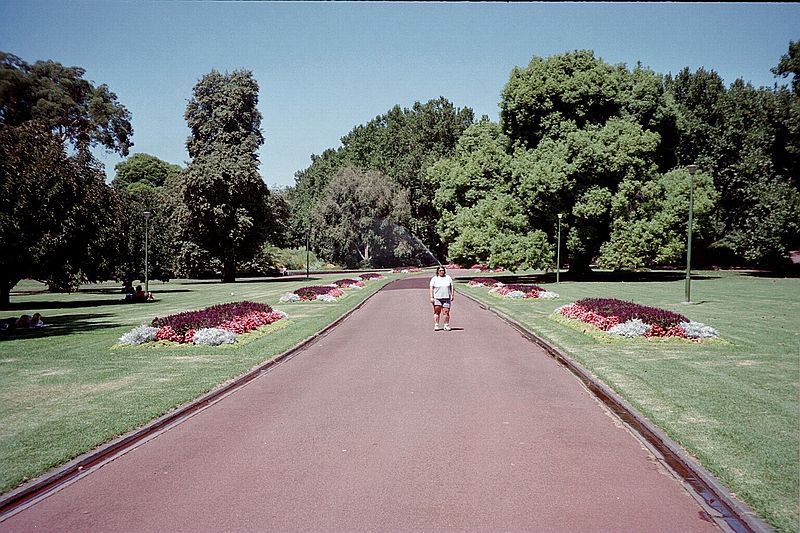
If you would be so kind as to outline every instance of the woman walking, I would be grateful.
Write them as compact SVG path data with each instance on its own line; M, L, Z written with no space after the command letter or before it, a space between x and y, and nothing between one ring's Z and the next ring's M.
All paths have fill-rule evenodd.
M454 298L455 293L453 283L451 277L446 274L445 267L440 265L436 271L436 275L430 280L430 300L434 308L434 331L440 330L439 322L441 313L444 315L444 324L443 329L448 332L451 329L449 324L451 304Z

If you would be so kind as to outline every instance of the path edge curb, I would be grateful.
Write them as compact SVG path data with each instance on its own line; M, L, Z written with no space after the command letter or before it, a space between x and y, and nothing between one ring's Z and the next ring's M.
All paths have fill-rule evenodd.
M461 290L462 294L484 309L496 315L524 336L542 348L551 357L564 366L582 382L593 396L607 408L646 445L658 453L657 459L680 479L687 488L693 492L695 496L721 515L719 519L733 532L776 533L773 529L750 509L748 505L734 497L726 487L712 474L694 459L679 445L661 429L647 419L625 400L575 360L507 314L490 306Z
M145 440L158 434L187 419L230 394L311 346L362 307L373 297L387 286L397 280L391 280L368 296L354 307L320 330L287 350L258 365L250 370L219 385L210 391L135 429L93 449L0 496L0 523L46 496L59 490L84 474L92 468L102 464L123 453Z

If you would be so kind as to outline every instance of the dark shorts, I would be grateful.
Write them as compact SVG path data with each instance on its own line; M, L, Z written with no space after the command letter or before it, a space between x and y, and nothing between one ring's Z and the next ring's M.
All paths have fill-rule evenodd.
M441 298L437 299L434 299L433 305L436 307L450 308L451 306L451 302L450 298Z

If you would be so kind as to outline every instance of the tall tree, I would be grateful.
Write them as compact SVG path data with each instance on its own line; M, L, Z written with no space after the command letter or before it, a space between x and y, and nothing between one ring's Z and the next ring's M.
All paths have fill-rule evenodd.
M716 237L710 243L713 250L728 250L732 260L758 266L777 266L789 251L800 244L797 233L792 230L796 225L796 204L800 179L797 166L800 161L800 128L792 117L800 117L800 95L781 89L756 88L740 79L736 80L726 89L717 74L700 69L694 74L685 69L673 80L669 80L668 88L678 107L680 132L677 152L684 163L695 163L712 176L719 199L712 214L716 222Z
M338 150L327 150L319 157L313 156L311 167L297 174L296 196L297 206L294 211L294 226L296 235L303 235L302 227L308 223L308 211L319 198L319 194L340 168L347 166L379 171L408 192L412 210L407 229L438 255L443 255L445 250L434 228L438 215L433 204L434 191L428 188L424 176L427 168L442 157L452 155L457 141L463 132L474 120L474 112L468 108L457 108L443 96L425 103L415 102L410 109L398 105L365 124L356 126L341 139L342 145Z
M214 70L202 78L195 86L185 114L191 133L186 145L191 161L183 176L181 217L183 221L185 248L218 260L222 268L222 280L228 283L235 280L237 263L251 259L258 252L269 230L268 189L258 173L258 149L264 141L260 128L261 115L257 108L258 100L258 85L250 71L242 70L223 74Z
M104 182L104 175L96 165L66 155L61 141L44 128L33 123L26 123L17 127L0 126L0 241L3 252L0 257L0 305L8 305L10 291L21 279L30 278L48 283L51 291L72 290L82 281L106 279L111 275L111 261L113 245L112 221L120 216L119 206L112 191Z
M178 239L178 229L172 221L172 214L176 207L175 185L182 168L147 154L134 154L115 166L116 174L111 183L121 202L122 216L117 220L115 229L118 243L115 277L130 285L135 279L144 279L145 257L144 246L148 245L148 278L166 280L174 276L174 252ZM145 220L145 212L149 212L149 220Z
M113 186L120 189L136 183L149 185L153 187L161 187L168 181L175 178L182 170L179 165L169 163L149 154L143 153L137 153L132 155L126 160L119 163L115 166L115 177L112 182Z
M0 52L0 187L3 191L0 215L0 246L4 251L0 273L0 304L8 304L9 291L20 279L28 277L47 282L51 290L72 290L82 281L106 279L113 271L114 234L110 229L120 214L116 195L105 183L104 173L90 153L90 147L100 145L126 156L131 144L130 115L106 85L95 86L83 78L84 70L50 61L39 61L32 65L11 54Z
M800 94L800 41L790 41L789 48L787 54L782 55L777 66L772 68L771 72L777 76L788 77L791 73L792 77L791 85L793 93Z
M345 166L338 171L326 188L323 198L316 206L312 218L312 234L318 248L326 258L349 267L374 267L397 266L398 259L407 259L413 252L413 246L403 228L410 216L410 207L406 191L377 171L365 171Z
M104 84L96 86L83 78L85 70L79 67L66 67L57 62L49 61L38 61L31 65L14 55L0 51L0 122L10 126L16 126L34 120L39 126L47 129L64 143L72 146L76 151L87 153L91 147L100 145L126 156L131 145L132 128L130 122L130 113L119 103L115 94Z

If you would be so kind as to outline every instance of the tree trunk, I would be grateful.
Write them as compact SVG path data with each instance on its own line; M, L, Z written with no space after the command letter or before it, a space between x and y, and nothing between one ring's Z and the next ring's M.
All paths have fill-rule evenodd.
M232 257L227 257L223 263L223 272L222 283L230 283L235 282L236 274L236 260Z
M3 276L0 280L0 308L6 309L10 308L10 291L20 280L13 281Z
M10 307L10 292L9 285L6 281L2 281L0 285L0 308L6 309Z

